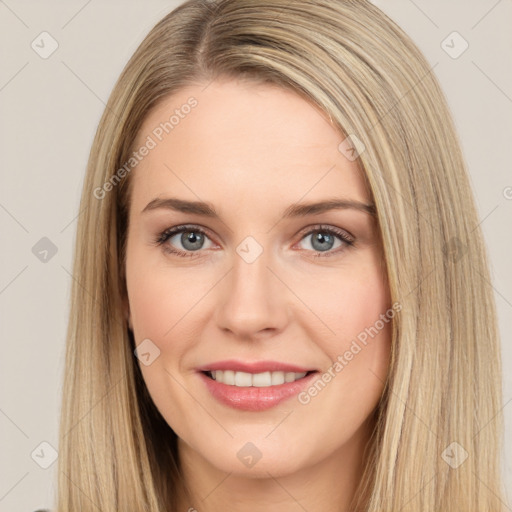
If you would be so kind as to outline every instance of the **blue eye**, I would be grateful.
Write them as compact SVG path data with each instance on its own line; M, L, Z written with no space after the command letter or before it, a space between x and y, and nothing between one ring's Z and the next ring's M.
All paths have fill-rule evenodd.
M184 225L169 228L160 233L156 238L155 243L164 247L164 251L183 257L191 257L200 256L201 249L206 249L211 248L212 242L204 230L196 226ZM348 247L354 245L354 238L346 232L338 228L320 225L308 230L301 238L301 242L311 236L310 244L311 249L306 249L307 252L314 252L313 257L325 257L334 255L339 253ZM181 248L175 245L180 244ZM210 244L205 246L205 242Z
M177 226L161 232L156 241L160 245L165 245L165 250L169 252L177 254L181 256L195 256L194 252L198 252L204 245L205 239L209 239L206 234L202 229L192 226ZM183 248L183 249L176 248L174 245L166 244L176 238Z
M324 228L311 231L302 239L305 240L310 237L310 245L314 251L321 252L327 252L334 248L338 248L341 246L353 244L353 240L344 233L340 233L329 228Z

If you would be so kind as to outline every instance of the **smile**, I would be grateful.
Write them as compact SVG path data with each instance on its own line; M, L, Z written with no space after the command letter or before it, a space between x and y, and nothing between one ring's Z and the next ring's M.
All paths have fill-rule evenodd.
M203 382L210 397L221 404L239 410L257 412L272 408L296 395L305 389L319 372L310 368L297 365L273 361L260 361L246 362L238 360L227 360L209 364L195 369Z

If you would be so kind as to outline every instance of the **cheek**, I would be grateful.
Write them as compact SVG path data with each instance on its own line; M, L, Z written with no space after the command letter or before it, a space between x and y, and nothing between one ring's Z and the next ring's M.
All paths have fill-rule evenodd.
M331 313L336 334L344 339L364 338L364 333L368 331L391 306L388 290L382 276L372 269L368 272L348 276L343 285L340 286L340 290L333 294L334 298ZM384 329L386 324L382 325L380 321L377 326L379 331Z
M340 269L325 276L317 276L313 279L303 281L301 295L310 307L312 312L322 323L323 327L316 322L317 327L320 327L324 340L323 344L326 352L332 356L339 354L344 348L348 342L375 324L379 319L391 306L391 302L388 285L384 273L370 254L360 264ZM385 327L379 321L379 330L386 331ZM310 330L313 339L319 338L318 330L316 335ZM313 322L308 320L312 327Z
M127 262L127 285L131 316L136 342L148 337L160 345L172 337L185 323L198 301L205 297L212 285L210 279L202 273L195 270L184 271L178 268L173 269L166 265L162 258L153 263L150 258L139 255L135 251ZM164 350L165 346L159 347Z
M381 388L387 372L391 342L391 331L394 312L392 308L388 285L379 266L374 264L365 271L353 277L351 290L343 297L339 297L343 308L340 312L337 329L344 341L341 347L338 342L336 358L342 353L346 362L347 380L367 381L369 388L374 387L378 392Z
M327 356L323 372L299 401L303 404L315 415L324 416L326 411L338 410L341 414L332 418L342 428L349 424L358 425L368 416L377 404L383 390L388 370L391 345L392 321L396 313L391 304L389 290L385 277L378 264L372 259L368 265L361 265L357 271L353 268L349 270L343 269L327 281L319 281L314 293L309 294L308 299L316 308L315 312L329 330L323 329L315 334L310 321L309 333L311 337Z
M155 262L146 254L134 250L127 260L126 276L131 318L136 346L148 338L156 346L159 352L157 357L149 365L139 364L148 391L156 407L178 435L186 437L187 427L184 411L188 411L191 407L189 395L184 391L183 377L180 372L183 356L200 337L189 331L195 326L190 321L194 314L194 306L209 289L204 283L204 279L190 280L190 273L179 269L171 269L161 261Z

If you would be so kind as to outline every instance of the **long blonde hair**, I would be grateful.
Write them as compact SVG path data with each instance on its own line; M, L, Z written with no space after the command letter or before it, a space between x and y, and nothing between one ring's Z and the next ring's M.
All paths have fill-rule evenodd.
M150 31L123 71L112 92L92 146L83 189L76 242L61 417L57 512L175 511L175 495L181 480L175 435L152 403L134 356L134 340L123 313L126 296L124 269L130 175L118 172L129 159L136 135L148 113L163 99L187 85L227 76L272 83L292 90L322 109L342 138L355 135L365 146L359 157L374 201L382 239L392 301L401 303L402 310L393 320L392 356L384 393L377 409L369 459L353 510L372 512L496 512L503 509L499 451L502 442L501 371L495 309L483 239L461 151L447 105L431 67L405 33L375 6L365 0L189 0L170 13Z

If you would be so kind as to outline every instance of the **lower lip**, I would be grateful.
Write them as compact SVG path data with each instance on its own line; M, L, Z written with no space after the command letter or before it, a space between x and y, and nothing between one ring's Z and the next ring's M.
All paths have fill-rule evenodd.
M240 387L231 385L227 385L214 380L202 372L199 372L200 376L205 383L210 392L217 400L226 405L240 410L251 411L261 411L269 409L276 406L285 400L299 394L310 382L317 372L314 372L296 381L267 387Z

